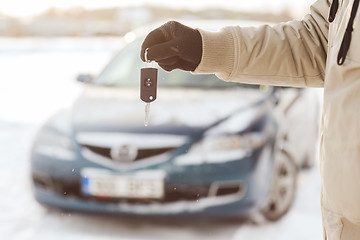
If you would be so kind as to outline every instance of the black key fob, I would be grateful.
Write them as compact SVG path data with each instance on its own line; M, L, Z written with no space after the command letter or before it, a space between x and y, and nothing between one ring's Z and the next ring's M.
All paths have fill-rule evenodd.
M153 102L156 98L157 94L157 81L158 69L156 68L141 68L140 85L140 96L141 100L147 103Z

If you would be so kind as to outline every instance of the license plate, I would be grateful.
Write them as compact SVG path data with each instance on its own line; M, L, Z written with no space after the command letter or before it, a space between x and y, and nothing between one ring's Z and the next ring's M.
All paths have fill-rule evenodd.
M141 174L120 176L112 174L97 174L92 175L87 173L86 176L82 176L82 190L84 194L92 196L102 197L125 198L144 198L159 199L163 198L164 194L164 178L161 176L141 176Z

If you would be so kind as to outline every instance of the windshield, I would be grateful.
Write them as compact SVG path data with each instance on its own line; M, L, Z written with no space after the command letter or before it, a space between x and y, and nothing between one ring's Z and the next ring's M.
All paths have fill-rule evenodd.
M153 66L152 64L148 64L141 61L139 51L141 42L141 38L131 43L121 50L98 77L92 82L97 85L130 88L139 88L139 82L140 68ZM175 88L227 88L231 87L232 88L237 87L259 89L260 85L252 85L228 82L223 81L219 79L213 74L207 75L202 74L196 75L180 70L175 70L171 72L166 72L159 67L158 78L158 86L162 87Z

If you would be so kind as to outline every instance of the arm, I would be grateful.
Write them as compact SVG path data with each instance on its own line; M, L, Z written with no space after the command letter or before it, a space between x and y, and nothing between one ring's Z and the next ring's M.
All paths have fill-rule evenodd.
M248 27L249 28L233 27L227 27L218 32L209 32L198 29L202 37L202 57L200 63L193 73L215 73L220 78L226 81L237 81L247 83L260 84L296 86L300 87L304 86L323 87L327 52L328 21L327 18L330 3L326 0L319 0L311 6L311 13L307 15L300 21L293 21L272 26Z

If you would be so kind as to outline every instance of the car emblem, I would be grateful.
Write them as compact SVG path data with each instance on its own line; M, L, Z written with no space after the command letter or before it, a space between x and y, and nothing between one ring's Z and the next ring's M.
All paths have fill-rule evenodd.
M136 158L138 153L138 149L136 147L129 145L120 145L122 146L112 148L110 154L111 154L111 158L116 162L133 162Z

